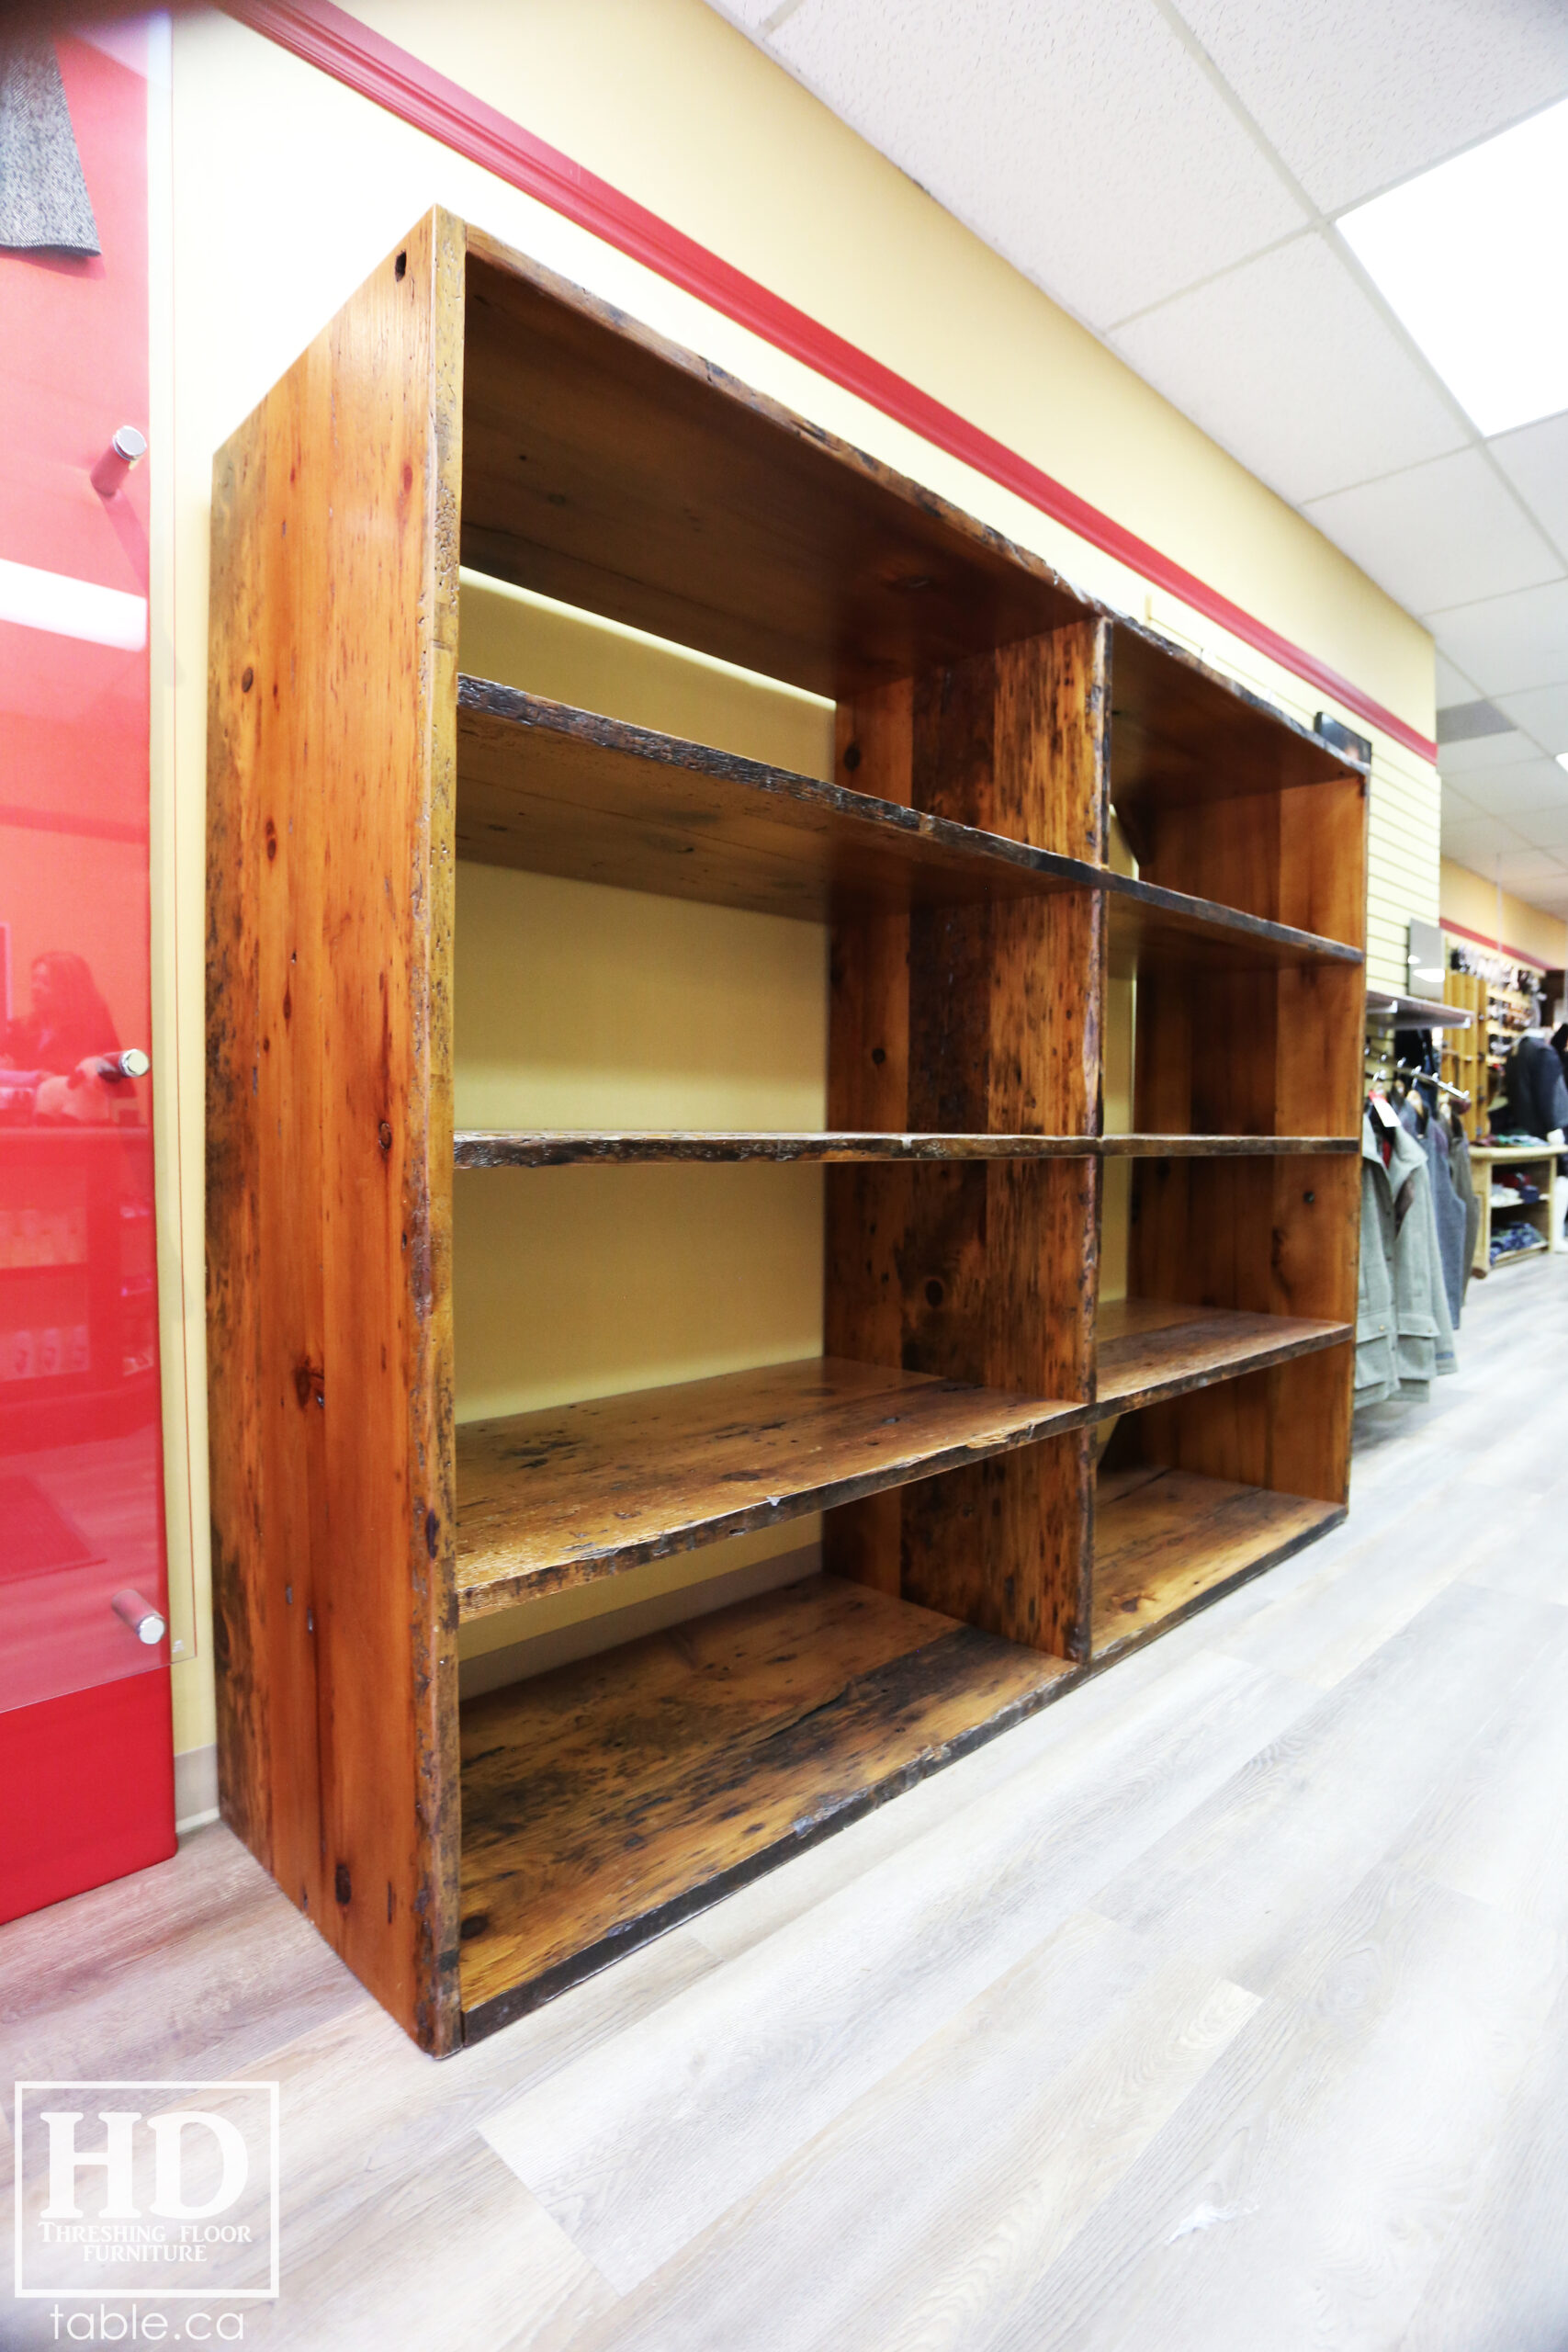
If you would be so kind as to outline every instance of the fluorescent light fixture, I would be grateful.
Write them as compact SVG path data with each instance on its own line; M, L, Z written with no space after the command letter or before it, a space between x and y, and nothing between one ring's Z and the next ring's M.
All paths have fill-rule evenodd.
M1568 101L1563 101L1340 217L1337 226L1394 312L1483 435L1494 435L1568 409L1568 304L1562 289L1568 257Z
M1568 751L1555 755L1557 764L1568 771Z

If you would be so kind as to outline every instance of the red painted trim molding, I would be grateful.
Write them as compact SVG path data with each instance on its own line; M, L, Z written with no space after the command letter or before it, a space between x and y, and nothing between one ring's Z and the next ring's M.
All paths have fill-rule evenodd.
M1506 958L1509 961L1544 972L1551 968L1540 956L1480 933L1440 914L1438 920L1439 930L1478 944L1490 953Z
M230 15L656 272L1017 495L1429 762L1436 761L1437 745L1332 669L1119 525L1016 452L415 57L327 0L220 0Z

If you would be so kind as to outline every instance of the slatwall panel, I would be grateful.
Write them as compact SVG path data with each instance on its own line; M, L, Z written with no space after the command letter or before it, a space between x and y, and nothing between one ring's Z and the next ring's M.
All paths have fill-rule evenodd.
M1438 918L1440 858L1440 793L1437 769L1380 737L1374 752L1369 820L1368 985L1401 993L1407 988L1408 924L1413 917L1435 923Z

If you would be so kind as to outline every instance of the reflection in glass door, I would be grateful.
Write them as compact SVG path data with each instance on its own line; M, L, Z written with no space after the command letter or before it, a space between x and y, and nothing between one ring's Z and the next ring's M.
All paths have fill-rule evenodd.
M0 209L0 1767L10 1795L0 1831L0 1917L17 1914L170 1853L174 1840L151 1130L149 882L148 464L147 92L125 40L0 35L0 130L13 117Z

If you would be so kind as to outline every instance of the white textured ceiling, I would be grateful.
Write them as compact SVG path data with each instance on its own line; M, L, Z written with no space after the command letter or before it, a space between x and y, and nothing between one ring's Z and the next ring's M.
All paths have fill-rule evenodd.
M1499 731L1442 743L1445 851L1537 903L1568 914L1568 414L1483 440L1371 287L1334 225L1337 215L1568 95L1568 0L715 0L715 5L853 127L1296 507L1432 630L1439 646L1438 708L1491 701ZM1564 300L1568 258L1542 250L1540 300Z

